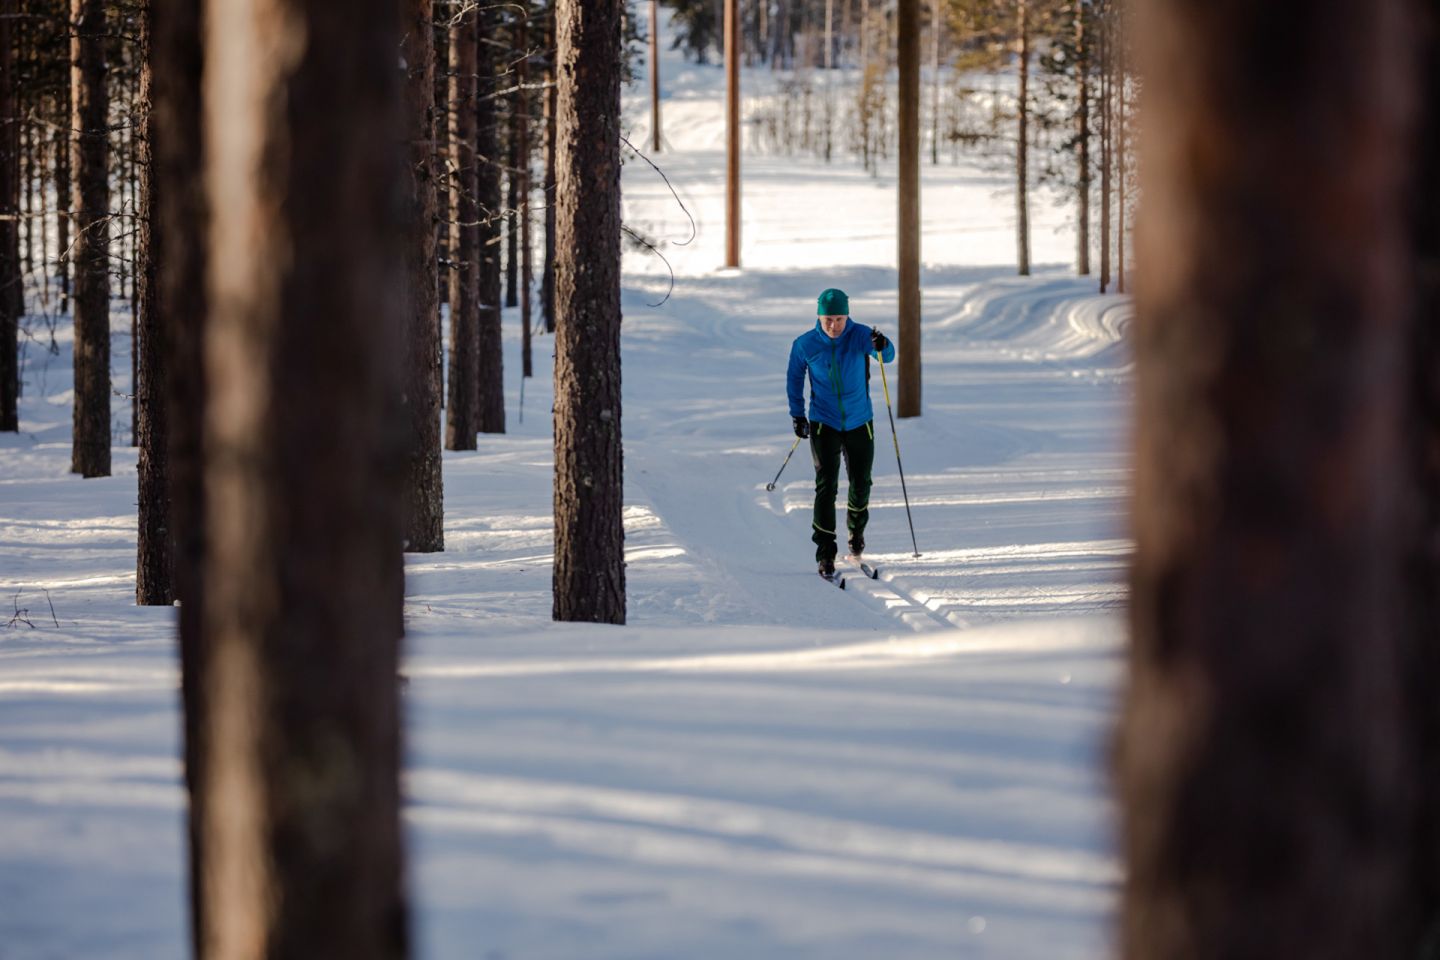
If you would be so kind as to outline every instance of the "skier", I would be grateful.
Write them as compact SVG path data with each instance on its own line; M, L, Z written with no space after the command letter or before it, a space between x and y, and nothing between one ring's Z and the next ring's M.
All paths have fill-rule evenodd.
M812 524L819 574L827 580L835 580L835 559L837 554L836 501L840 460L845 459L849 489L847 504L848 547L858 563L864 549L874 449L873 412L869 395L868 357L878 353L884 363L894 361L895 347L878 329L854 323L849 316L848 297L843 291L830 287L817 297L817 321L814 329L793 340L786 380L789 410L797 438L809 439L815 471L815 493ZM805 372L809 371L810 405L808 418L804 406Z

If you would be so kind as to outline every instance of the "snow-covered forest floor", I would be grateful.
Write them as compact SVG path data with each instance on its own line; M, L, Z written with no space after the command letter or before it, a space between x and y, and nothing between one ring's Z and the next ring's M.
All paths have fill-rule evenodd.
M923 168L924 416L897 422L921 557L913 559L879 376L872 382L878 444L869 549L883 576L837 591L815 577L809 538L810 464L802 447L772 493L764 490L792 443L783 380L790 340L813 324L815 294L831 285L849 291L854 319L895 333L894 176L869 177L854 161L747 155L744 269L723 272L723 91L719 69L690 65L664 58L666 151L656 157L699 225L697 238L660 177L633 157L625 168L625 222L661 245L678 275L669 301L667 268L645 251L626 253L623 336L628 626L562 625L550 622L551 339L538 337L521 420L518 318L506 314L507 433L445 458L447 552L408 558L407 817L418 957L524 960L551 958L1101 958L1117 883L1104 764L1120 663L1130 378L1122 336L1130 305L1071 275L1073 235L1051 194L1034 198L1036 277L1015 278L1012 185L975 163ZM185 866L174 611L134 606L135 451L117 445L113 478L86 481L70 475L70 329L61 322L52 356L44 329L26 351L21 434L0 436L0 625L0 711L0 958L186 956ZM625 95L630 141L644 149L649 121L642 77ZM117 302L113 364L117 392L129 393L128 321ZM116 443L128 443L128 401L115 398ZM769 72L755 71L746 89L763 91Z

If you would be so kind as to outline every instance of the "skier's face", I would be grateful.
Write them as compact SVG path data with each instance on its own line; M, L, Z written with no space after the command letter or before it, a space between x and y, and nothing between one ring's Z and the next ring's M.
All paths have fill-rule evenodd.
M821 315L819 319L823 331L832 339L839 337L843 332L848 316L846 315Z

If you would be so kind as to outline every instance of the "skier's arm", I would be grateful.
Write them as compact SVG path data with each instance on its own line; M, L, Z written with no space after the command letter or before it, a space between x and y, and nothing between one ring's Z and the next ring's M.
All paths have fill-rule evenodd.
M790 417L795 418L805 417L804 400L804 384L806 365L798 343L792 344L787 373L787 394Z

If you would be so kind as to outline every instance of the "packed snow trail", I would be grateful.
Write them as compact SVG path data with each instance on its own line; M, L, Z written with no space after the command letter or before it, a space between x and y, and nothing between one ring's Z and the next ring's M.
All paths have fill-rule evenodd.
M446 553L407 558L406 819L417 957L510 960L874 960L1096 960L1107 955L1117 879L1102 758L1119 677L1130 383L1123 337L1130 307L1066 273L1074 240L1046 189L1034 200L1035 278L1014 278L1009 175L972 162L924 168L924 415L897 422L921 555L912 552L878 384L872 384L879 432L867 554L881 578L851 577L842 593L815 577L809 523L813 470L802 448L772 492L765 489L793 441L783 391L789 341L813 324L815 294L833 285L849 292L854 318L895 336L894 246L894 170L746 153L744 270L724 272L721 73L665 54L667 170L700 228L688 247L689 222L654 172L634 161L624 171L626 224L659 241L679 275L668 303L665 267L646 253L626 253L622 329L628 626L551 623L551 339L541 336L520 410L518 316L505 314L506 435L482 437L478 452L445 455ZM0 928L6 960L58 957L166 960L186 956L184 817L173 609L134 607L135 456L117 444L112 479L69 477L71 335L66 319L25 342L21 434L0 436L0 586L22 620L0 635ZM128 319L116 304L113 387L128 394ZM631 142L643 144L644 98L626 94ZM779 81L764 70L746 72L747 98ZM128 407L115 404L116 444L128 439Z

